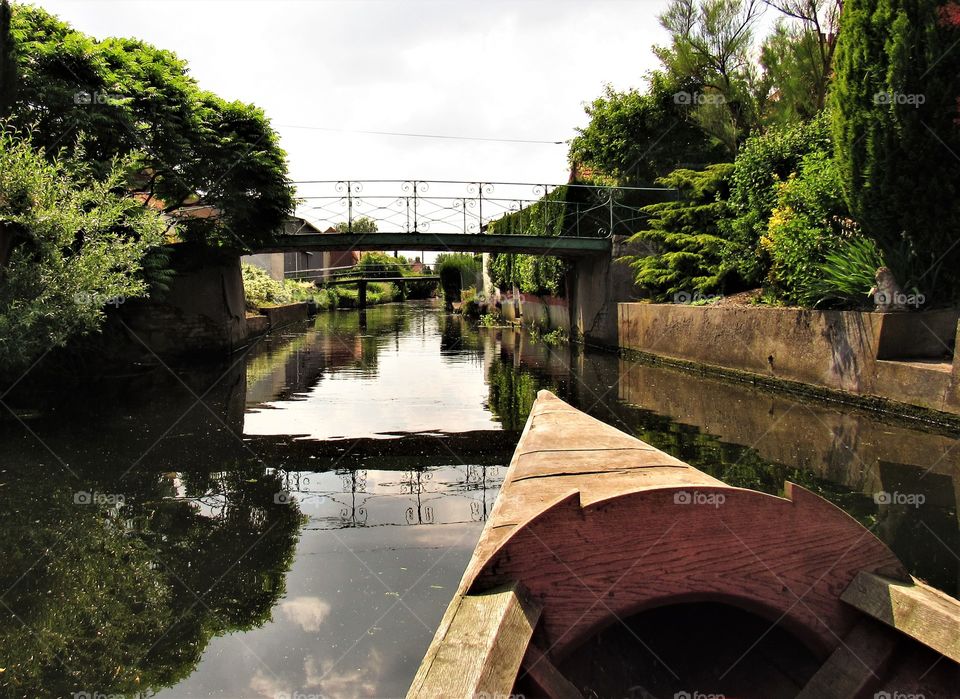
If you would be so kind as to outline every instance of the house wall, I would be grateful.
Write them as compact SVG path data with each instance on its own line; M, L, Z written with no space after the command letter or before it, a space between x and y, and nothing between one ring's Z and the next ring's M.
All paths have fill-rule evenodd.
M275 280L282 281L284 277L284 253L261 253L241 257L241 263L255 266L264 270Z

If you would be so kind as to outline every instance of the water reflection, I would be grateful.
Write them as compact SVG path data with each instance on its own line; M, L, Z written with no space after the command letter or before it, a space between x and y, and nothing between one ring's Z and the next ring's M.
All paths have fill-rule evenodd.
M0 421L0 561L0 669L0 694L8 696L69 696L78 691L183 697L212 695L267 697L296 692L341 696L403 696L462 572L503 480L505 469L538 389L548 388L579 407L732 484L779 494L788 478L824 495L869 526L905 560L913 573L956 595L960 546L957 511L960 458L953 436L912 430L888 420L602 354L544 345L513 329L476 328L429 305L408 304L321 315L303 327L272 336L226 366L169 371L161 366L89 389L21 392L13 404L25 423ZM877 492L923 494L923 506L875 502Z

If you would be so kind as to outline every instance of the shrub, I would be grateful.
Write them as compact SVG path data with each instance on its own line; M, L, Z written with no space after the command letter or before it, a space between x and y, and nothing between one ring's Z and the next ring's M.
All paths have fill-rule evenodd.
M242 264L242 276L247 307L251 309L256 309L262 306L289 303L293 300L293 296L288 288L281 282L274 280L265 270L252 265Z
M517 212L506 215L489 224L489 232L493 234L559 236L573 232L566 229L577 222L571 212L572 199L586 197L588 190L560 186L548 193L535 203ZM500 287L516 286L524 293L559 295L562 291L568 266L562 259L547 255L507 254L495 254L490 257L489 269L493 283ZM591 222L583 221L584 228L592 228Z
M467 318L479 319L481 314L481 308L480 301L475 297L471 297L463 302L461 309L461 314Z
M407 293L407 299L426 299L435 297L438 285L437 281L419 280L405 282Z
M775 201L765 234L760 238L760 246L770 260L767 280L776 299L793 304L813 303L820 292L820 266L824 261L826 254L844 238L842 227L847 215L842 197L839 171L831 156L821 151L807 154L802 160L797 171L775 186Z
M445 299L449 302L460 298L461 289L482 285L482 271L480 258L476 255L460 253L445 253L438 256L435 265L437 272L441 279L440 283Z
M769 267L769 260L759 242L768 229L768 223L778 196L778 184L797 171L804 156L813 152L829 153L831 149L828 121L824 114L812 121L783 127L772 128L763 134L748 139L737 155L730 178L729 220L724 223L724 235L730 242L725 248L723 258L724 267L738 274L746 286L756 286L762 281Z
M357 269L363 271L365 275L376 276L401 276L408 270L406 258L400 257L394 257L382 252L364 252L357 264Z
M875 241L859 234L840 239L824 257L823 261L818 266L818 275L804 300L808 305L818 305L825 302L837 301L848 306L863 306L873 304L868 295L875 282L875 275L878 268L885 265L881 252Z
M727 241L722 237L719 224L728 211L726 200L728 192L727 182L733 169L732 164L715 164L701 171L680 169L659 180L659 184L677 189L679 198L675 201L660 203L643 208L650 217L649 228L639 232L630 238L630 242L648 244L651 254L628 256L621 258L635 269L637 284L660 298L683 292L709 293L723 288L725 272L721 264L721 256Z
M320 309L329 310L337 307L337 294L335 288L318 288L313 282L287 279L283 283L284 289L292 301L311 303Z
M52 347L64 346L72 337L98 331L104 322L106 305L148 295L149 287L143 273L143 262L149 251L162 244L166 224L158 214L124 194L126 176L137 164L133 157L113 162L104 179L92 177L82 158L47 159L42 151L33 150L30 140L20 140L14 132L0 129L0 370L13 371L29 364Z

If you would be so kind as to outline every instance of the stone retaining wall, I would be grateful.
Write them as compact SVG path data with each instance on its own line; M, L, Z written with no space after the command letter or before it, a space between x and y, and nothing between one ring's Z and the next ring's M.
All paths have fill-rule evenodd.
M518 321L526 327L535 327L543 331L559 329L569 332L570 328L570 311L566 299L552 296L538 296L531 294L521 293L516 296L509 295L501 297L501 313L506 321ZM518 305L521 314L516 313Z
M850 311L820 311L749 306L716 307L661 304L624 303L619 305L619 344L623 348L719 368L909 404L932 410L960 414L960 383L955 359L951 367L949 356L957 340L958 309L913 313L869 313Z

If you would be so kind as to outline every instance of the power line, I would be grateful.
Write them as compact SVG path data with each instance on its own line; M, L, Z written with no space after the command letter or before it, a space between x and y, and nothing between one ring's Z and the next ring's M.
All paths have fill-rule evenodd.
M475 141L538 144L555 145L564 145L566 141L558 140L548 140L505 138L482 137L451 135L398 132L367 130L357 130L327 127L298 125L274 125L277 129L284 128L310 130L341 133L420 138Z

